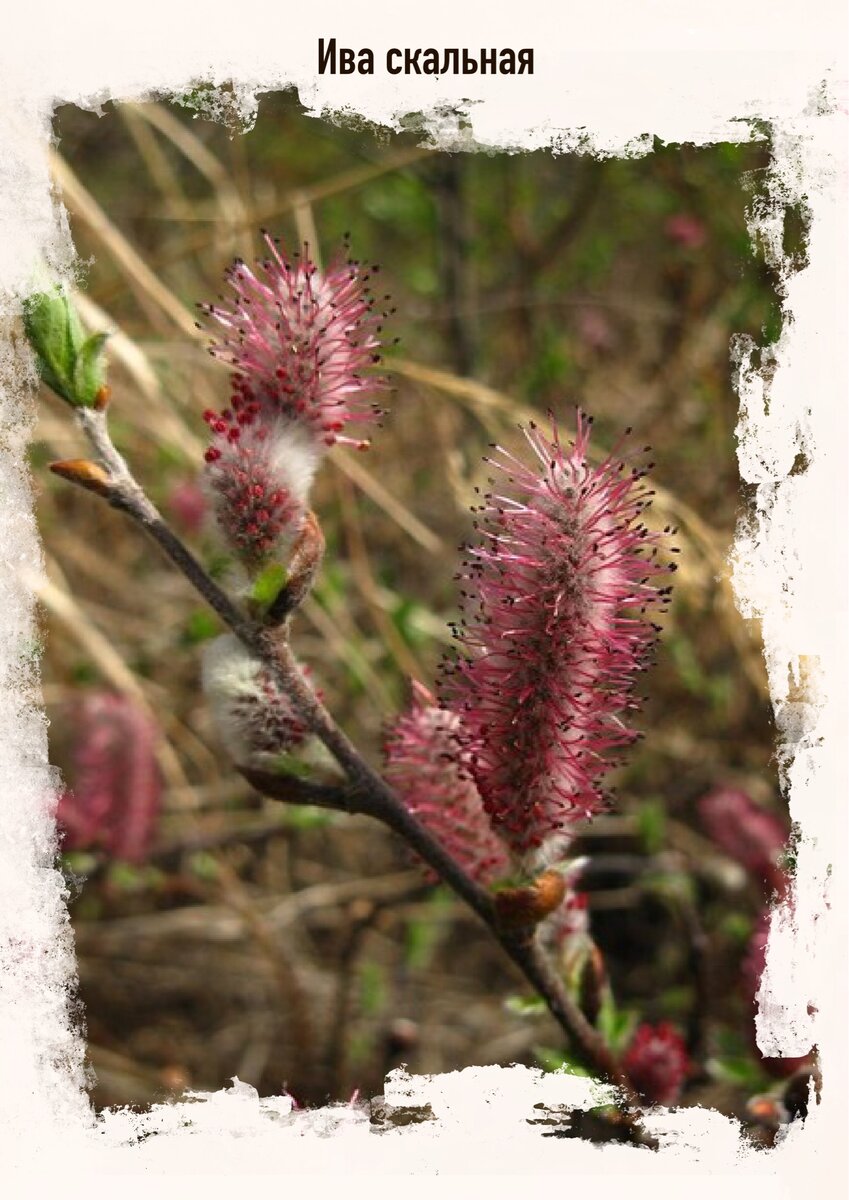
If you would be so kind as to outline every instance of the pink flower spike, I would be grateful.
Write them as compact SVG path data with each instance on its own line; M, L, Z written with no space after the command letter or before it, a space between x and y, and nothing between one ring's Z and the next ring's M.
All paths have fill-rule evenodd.
M779 816L755 803L745 791L731 787L720 787L702 797L698 805L701 821L710 838L730 857L763 883L769 892L776 891L783 896L787 889L787 875L779 865L779 858L787 843L788 830Z
M256 571L272 559L283 560L300 531L317 456L313 448L296 427L287 425L251 426L240 429L238 438L230 437L235 426L222 415L207 418L213 433L213 443L206 455L205 482L219 528L228 544L250 572Z
M155 756L156 728L146 713L131 699L108 692L87 694L74 714L77 741L74 749L73 790L62 792L57 810L57 822L65 830L65 850L101 847L112 856L130 862L145 862L154 838L161 805L162 784Z
M422 684L414 682L411 704L406 713L398 718L388 734L385 747L388 779L408 809L469 875L487 885L510 871L510 860L507 848L492 828L471 775L467 757L457 742L459 717L438 707L434 698ZM428 881L435 882L437 877L428 869Z
M674 1027L666 1021L654 1026L644 1023L638 1027L623 1059L623 1067L634 1088L645 1101L654 1104L672 1105L677 1102L690 1069L690 1064L683 1039Z
M675 569L656 560L665 535L651 532L640 521L652 494L641 482L646 472L612 456L596 467L587 460L591 422L578 411L576 443L564 448L554 425L550 440L533 425L524 435L537 460L533 470L503 450L491 464L504 476L500 491L488 494L477 514L481 540L469 549L465 567L464 618L458 637L464 653L444 670L443 699L462 717L462 742L485 808L497 829L518 854L527 854L548 843L561 830L601 809L605 800L599 778L617 761L611 757L639 738L624 719L641 704L633 690L638 674L649 665L658 630L646 613L665 610L670 589L653 584L652 577Z
M380 414L371 399L385 387L385 381L371 373L379 357L379 336L382 318L366 285L370 274L354 261L338 262L321 272L309 259L306 246L304 255L289 260L270 235L264 235L270 256L252 270L240 259L227 271L227 281L235 293L234 307L200 306L223 327L224 333L212 346L212 354L235 368L231 406L237 419L259 420L263 425L280 417L308 428L317 444L332 445L348 424L371 424Z

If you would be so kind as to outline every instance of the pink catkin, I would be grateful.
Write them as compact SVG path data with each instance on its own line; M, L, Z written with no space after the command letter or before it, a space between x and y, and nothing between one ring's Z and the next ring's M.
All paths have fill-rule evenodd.
M631 1083L640 1096L649 1103L669 1105L677 1102L690 1069L690 1065L683 1038L668 1021L655 1025L643 1024L638 1027L624 1056L622 1065Z
M222 340L212 346L212 353L234 367L232 408L233 418L223 435L227 438L255 421L267 422L280 416L308 427L316 438L326 444L352 440L341 436L347 424L373 422L380 413L370 400L384 384L368 372L378 359L382 318L366 285L374 272L349 259L322 272L307 257L290 260L281 252L278 241L265 234L270 257L258 263L255 273L240 259L227 271L227 279L235 294L233 309L214 305L201 307L226 330Z
M285 754L301 745L308 736L308 730L295 711L289 698L277 686L263 664L252 656L233 634L225 634L205 644L202 656L202 686L224 745L237 764L249 764L256 756ZM311 683L312 672L309 667L299 667L303 680Z
M439 708L433 696L420 684L414 683L411 703L407 711L397 719L386 739L387 778L407 808L467 873L485 885L510 872L510 859L507 848L492 828L469 770L468 758L457 743L458 717ZM428 879L435 881L433 873L428 871Z
M701 798L698 805L699 816L708 835L726 854L745 868L747 872L758 879L768 892L776 891L783 896L787 889L787 876L779 864L779 858L787 843L788 830L784 822L775 814L758 805L742 790L730 787L719 787Z
M207 485L222 535L249 569L255 569L294 540L300 527L310 483L321 455L337 441L364 447L368 443L343 434L348 425L373 423L380 411L371 401L386 382L370 373L379 358L380 319L367 285L371 273L350 260L322 272L307 258L286 259L274 238L264 235L270 255L253 270L238 259L225 275L235 294L232 308L204 304L200 308L226 331L210 353L233 366L231 405L220 413L208 410L203 414L213 437L205 456Z
M462 717L465 749L485 807L497 829L517 853L527 853L604 805L600 776L616 763L615 754L638 739L623 719L641 704L633 689L638 674L648 665L659 628L646 613L664 611L671 588L655 586L652 577L675 569L656 560L665 535L649 531L640 520L653 495L642 483L645 472L611 456L595 467L586 460L592 421L578 412L575 445L563 447L555 425L550 440L533 425L524 434L538 462L533 470L502 450L492 463L504 477L503 489L488 494L479 512L480 543L470 548L464 568L463 621L458 635L464 655L445 669L442 698Z
M74 787L61 795L56 818L65 831L65 849L101 847L114 857L132 862L143 862L146 858L154 837L161 803L161 780L155 757L156 729L146 714L130 699L110 693L98 693L85 697L76 715L77 741L74 750Z
M304 495L289 478L285 463L275 463L278 452L271 429L258 425L245 430L238 440L224 442L216 457L207 461L206 476L212 495L215 514L222 534L249 569L258 569L286 541L291 543L297 535L305 512ZM226 425L225 417L217 417L216 425Z

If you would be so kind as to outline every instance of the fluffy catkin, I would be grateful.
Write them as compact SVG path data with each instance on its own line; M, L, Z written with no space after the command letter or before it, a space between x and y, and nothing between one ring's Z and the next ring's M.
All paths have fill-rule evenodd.
M387 734L385 748L387 778L405 805L467 873L485 885L508 873L510 866L509 851L492 828L469 770L468 760L457 741L458 719L455 714L440 709L432 695L420 684L414 683L410 707L395 722ZM427 878L436 879L429 871Z
M269 255L252 269L239 258L225 275L234 293L232 305L201 305L201 309L224 330L219 340L213 342L210 353L234 367L230 405L221 412L209 410L203 414L213 436L206 452L206 483L216 518L226 541L249 570L257 570L272 557L282 558L298 533L312 479L323 454L337 441L364 447L368 442L345 435L345 428L372 423L381 413L372 400L386 383L372 371L378 361L382 314L378 313L367 285L372 272L351 259L322 271L305 256L285 257L276 240L265 234Z
M646 471L612 455L596 466L587 458L591 421L578 412L576 442L564 446L554 424L550 438L533 425L524 433L535 460L530 466L502 450L490 461L500 475L478 510L479 541L470 547L461 575L463 618L458 631L461 655L445 667L441 698L460 717L464 749L485 808L497 830L518 854L529 854L603 805L602 775L617 762L617 755L639 736L624 723L641 702L634 690L636 680L650 660L658 629L647 614L664 610L670 589L655 582L674 568L656 561L666 535L649 531L641 520L652 494L642 482Z
M226 634L206 644L202 656L202 686L223 746L237 764L246 765L261 762L264 757L284 753L299 746L305 739L308 731L293 709L291 702L277 687L262 663L255 659L234 635ZM305 679L309 673L302 669Z

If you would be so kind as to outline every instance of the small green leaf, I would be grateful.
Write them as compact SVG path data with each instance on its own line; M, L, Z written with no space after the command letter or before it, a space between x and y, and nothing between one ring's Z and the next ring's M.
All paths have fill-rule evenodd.
M717 1081L737 1085L748 1091L755 1092L765 1089L771 1081L765 1072L752 1059L732 1057L713 1057L706 1062L706 1069L711 1078Z
M576 1076L587 1077L590 1073L582 1064L562 1051L543 1046L537 1046L532 1049L534 1054L544 1071L554 1072L559 1071Z
M404 939L405 949L405 960L407 969L411 971L420 971L426 967L432 956L432 951L437 940L436 933L432 924L423 920L410 920L406 926Z
M718 927L721 934L740 945L745 944L751 936L753 925L752 919L748 915L737 912L731 912L722 917Z
M107 875L109 882L122 891L136 893L145 890L148 882L145 867L136 865L122 860L115 860L109 864Z
M234 560L232 556L216 548L211 550L205 559L205 565L208 573L215 580L219 580L226 576L228 572L232 569Z
M76 850L63 853L63 861L67 872L80 877L88 876L97 866L99 861L97 854L83 850Z
M274 757L271 763L271 770L275 774L284 776L288 775L299 779L308 777L311 773L310 766L288 753L280 753Z
M85 407L93 405L99 393L106 385L106 361L103 349L108 335L104 333L96 333L87 339L79 349L73 373L73 383L78 402Z
M184 644L192 646L200 644L216 636L219 631L219 623L215 616L206 609L199 609L192 612L185 623L182 638Z
M57 286L52 291L36 293L25 302L23 316L25 332L36 355L40 374L45 384L74 407L90 406L107 379L102 349L106 334L96 334L86 340L82 325L65 289Z
M319 807L308 805L286 804L283 813L282 825L289 828L299 830L307 830L325 827L333 822L334 813Z
M538 996L530 996L510 995L504 1002L505 1009L509 1012L522 1017L540 1014L546 1010L545 1002Z
M652 855L658 853L663 847L665 840L665 834L666 814L665 807L660 799L654 798L644 801L639 807L637 817L639 834L642 845L646 853Z
M375 962L363 962L360 967L359 978L360 1005L363 1015L367 1017L376 1017L384 1007L386 996L385 975L382 966Z
M263 569L254 582L251 591L251 599L263 609L270 607L285 586L288 578L286 570L281 564L274 563Z
M219 875L219 865L217 859L211 854L205 851L196 851L189 856L187 860L188 869L201 880L208 882L213 882L217 880Z
M637 1015L631 1010L617 1008L612 992L607 988L603 997L597 1021L597 1027L608 1046L616 1053L629 1042L637 1023Z

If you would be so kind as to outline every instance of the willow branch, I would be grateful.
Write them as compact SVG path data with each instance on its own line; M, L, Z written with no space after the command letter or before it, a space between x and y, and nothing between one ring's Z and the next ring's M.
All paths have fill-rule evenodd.
M371 816L398 834L481 919L509 957L542 998L567 1037L576 1044L586 1061L611 1083L619 1087L627 1104L637 1107L639 1102L607 1044L587 1020L533 937L533 929L506 929L498 920L491 894L474 881L406 808L379 773L365 761L300 672L287 642L271 627L256 624L237 607L170 528L134 478L128 466L110 439L104 410L80 409L77 417L107 473L107 483L96 492L139 524L239 639L263 663L298 715L330 752L347 776L347 786L312 784L309 802ZM290 778L242 767L242 773L254 787L269 797L292 799L293 786Z

